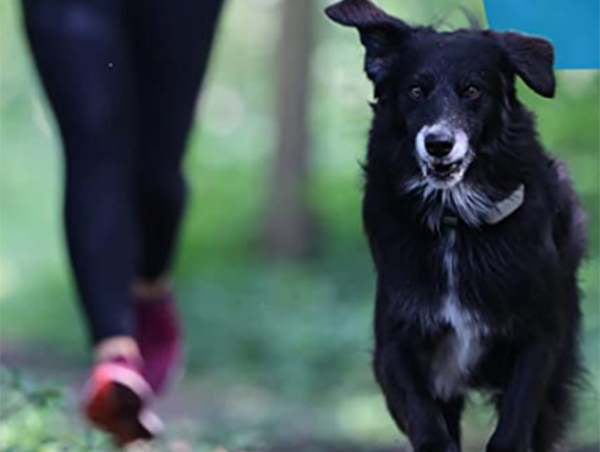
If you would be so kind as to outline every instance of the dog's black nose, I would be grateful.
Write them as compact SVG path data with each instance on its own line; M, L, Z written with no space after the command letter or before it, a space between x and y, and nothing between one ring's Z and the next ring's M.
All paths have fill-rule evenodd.
M425 146L428 153L432 156L437 158L441 158L447 156L451 151L454 145L454 142L446 137L442 137L434 134L432 134L425 137Z

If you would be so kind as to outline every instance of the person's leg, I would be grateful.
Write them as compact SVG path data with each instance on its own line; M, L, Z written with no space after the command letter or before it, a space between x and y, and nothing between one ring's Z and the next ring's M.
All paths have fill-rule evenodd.
M45 88L59 124L65 151L65 220L68 248L77 286L95 349L97 362L83 391L83 409L88 419L98 426L110 432L118 443L152 437L159 427L155 417L145 408L152 392L139 371L140 352L133 336L133 305L130 292L130 285L135 273L134 238L133 158L135 147L139 145L133 87L134 81L122 0L23 0L23 10L27 34Z
M134 217L132 185L133 175L132 160L134 148L138 143L133 105L133 78L121 0L84 1L70 0L23 0L23 9L27 33L42 81L59 124L65 152L65 176L66 180L64 213L68 248L79 294L90 327L93 344L97 344L106 339L131 336L132 312L129 289L134 273Z
M147 293L160 292L162 288L168 289L168 275L174 248L184 209L186 194L186 186L182 170L182 162L188 134L193 118L199 89L207 66L222 0L173 0L167 3L162 0L136 0L131 2L132 8L131 17L135 31L134 43L142 121L142 144L140 151L137 177L139 200L138 221L141 227L141 253L138 277L143 284L137 287Z
M136 179L138 202L137 218L140 234L140 250L137 280L133 291L138 302L136 335L144 360L144 375L158 393L162 391L178 369L181 358L180 329L170 285L169 273L174 248L184 210L186 189L182 168L182 162L188 133L192 123L199 89L206 69L222 0L172 0L167 4L162 0L135 0L130 3L130 18L134 31L134 44L139 104L141 117L142 143L137 156Z

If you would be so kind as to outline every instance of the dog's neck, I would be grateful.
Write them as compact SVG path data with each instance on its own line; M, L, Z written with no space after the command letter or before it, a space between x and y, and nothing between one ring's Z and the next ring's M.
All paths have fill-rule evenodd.
M455 227L461 224L476 228L485 225L495 225L505 220L515 213L523 204L525 196L525 189L523 184L519 185L515 190L500 199L491 196L475 186L464 183L460 183L450 189L438 190L426 186L422 188L421 194L423 202L425 220L428 227L433 230L439 231L444 228Z

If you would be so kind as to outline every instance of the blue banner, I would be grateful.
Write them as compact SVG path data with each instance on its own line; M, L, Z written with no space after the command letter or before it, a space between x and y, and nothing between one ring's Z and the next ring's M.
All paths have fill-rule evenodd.
M600 0L483 0L490 28L501 31L512 30L543 37L550 40L556 48L556 69L600 69Z

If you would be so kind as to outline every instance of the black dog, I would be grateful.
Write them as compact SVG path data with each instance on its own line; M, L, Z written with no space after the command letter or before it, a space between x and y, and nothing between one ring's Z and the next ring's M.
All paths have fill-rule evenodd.
M416 452L451 452L460 450L460 417L467 388L482 389L492 396L499 413L497 427L487 447L488 452L552 451L564 434L573 415L574 392L581 369L578 352L580 313L576 273L585 248L584 218L563 165L547 155L537 140L533 116L517 99L514 86L516 74L535 92L546 97L554 96L553 49L547 41L510 32L463 30L442 33L426 27L412 27L378 8L367 0L346 0L327 8L327 16L340 24L357 28L366 51L366 73L375 85L374 117L365 169L364 222L378 277L376 301L374 370L394 420L408 436Z

